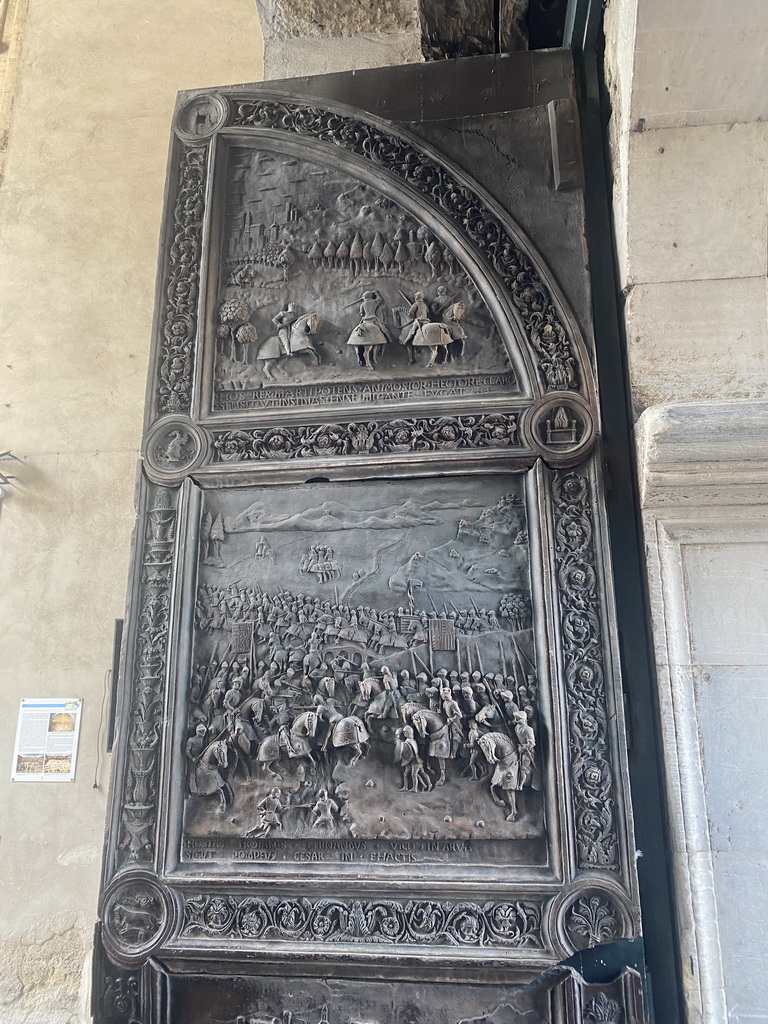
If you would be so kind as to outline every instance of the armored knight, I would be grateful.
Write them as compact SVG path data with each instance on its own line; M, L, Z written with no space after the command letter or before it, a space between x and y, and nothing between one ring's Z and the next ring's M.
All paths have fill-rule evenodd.
M274 787L267 796L262 799L256 806L259 813L259 819L256 825L245 835L261 838L265 837L274 829L282 829L281 815L288 809L290 796L284 805L281 800L282 794L280 788Z
M361 319L348 338L347 344L355 348L357 352L359 364L372 369L375 365L375 353L390 341L389 332L380 314L381 309L384 304L382 299L376 291L366 291L363 295L359 309Z
M290 342L291 332L291 328L298 318L299 315L293 302L289 302L286 308L278 312L271 320L278 327L278 337L287 357L291 354Z
M413 342L420 332L425 324L430 322L429 310L423 294L421 291L415 293L413 302L410 306L407 312L407 316L410 322L403 331L400 339L401 343L406 345Z

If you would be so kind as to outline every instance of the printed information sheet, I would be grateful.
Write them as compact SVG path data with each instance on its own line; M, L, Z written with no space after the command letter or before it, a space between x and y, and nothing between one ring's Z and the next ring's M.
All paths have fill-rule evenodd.
M75 774L82 700L61 698L53 699L34 698L21 700L13 758L11 781L50 782L74 782Z

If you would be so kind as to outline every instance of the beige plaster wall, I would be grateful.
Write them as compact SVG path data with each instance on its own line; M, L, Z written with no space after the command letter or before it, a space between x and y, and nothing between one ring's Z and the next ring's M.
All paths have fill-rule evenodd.
M0 1024L67 1024L87 1020L88 957L95 914L109 772L100 731L105 673L111 662L113 620L123 613L133 517L133 489L141 430L170 118L177 90L261 80L264 48L258 14L264 19L269 77L340 71L421 59L414 0L355 5L335 0L299 0L281 5L268 0L133 0L0 0L9 10L5 66L0 48L0 152L5 170L0 199L0 451L10 448L20 461L0 465L19 479L0 509L0 731L0 876L3 880L0 927ZM69 785L10 784L8 780L18 704L22 696L81 696L85 700L77 782Z
M95 774L104 674L111 661L113 619L123 614L133 510L133 484L140 437L169 127L177 90L261 78L262 42L254 0L159 0L129 3L117 0L28 0L21 47L0 203L0 451L10 448L22 462L0 465L20 483L0 507L0 933L0 1021L4 1024L64 1024L85 1019L78 995L95 913L109 765L104 755ZM8 783L19 698L50 695L81 696L85 700L77 781L70 785Z

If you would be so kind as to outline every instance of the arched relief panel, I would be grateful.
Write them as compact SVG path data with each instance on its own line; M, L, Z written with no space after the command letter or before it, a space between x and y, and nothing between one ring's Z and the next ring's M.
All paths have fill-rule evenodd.
M603 504L595 383L583 334L536 251L488 194L411 131L348 107L250 86L181 96L172 141L130 601L121 674L120 721L102 892L98 973L142 995L143 1023L272 1020L288 1012L291 976L316 973L345 1021L404 1021L405 1007L386 1008L379 983L421 984L427 1003L440 992L467 1007L490 980L514 993L579 949L639 934L621 699ZM570 1021L565 1005L547 980L537 997L541 1020ZM126 1024L131 1016L103 1012L104 1024ZM356 978L358 996L346 992L342 979Z
M593 443L597 427L591 364L581 333L555 283L533 248L488 194L414 136L346 107L321 108L261 94L256 101L236 92L231 96L201 95L185 101L179 112L171 172L175 187L174 217L161 270L166 298L155 328L160 337L157 391L150 395L150 417L183 411L206 423L211 462L235 460L239 439L253 456L260 446L229 435L224 425L272 423L271 410L286 427L308 420L346 421L363 415L375 431L386 421L428 412L432 415L482 411L497 438L527 461L541 454L553 465L577 461ZM517 434L513 444L501 437L500 425Z
M516 395L529 402L536 392L535 375L506 295L491 271L481 263L453 222L384 168L315 139L303 140L271 130L255 129L250 133L224 135L218 153L228 200L235 185L245 189L236 207L231 201L218 226L220 248L208 289L213 302L205 326L216 333L223 302L242 302L253 310L249 322L258 330L252 360L244 374L240 358L232 370L221 366L231 339L219 339L219 345L208 344L208 362L220 364L213 374L212 413L246 411L243 391L253 391L251 410L331 407L322 387L342 409L364 404L379 412L436 399L446 410L475 395L494 406ZM276 334L271 318L293 300L298 310L316 312L319 322L312 340L320 361L316 366L311 357L298 357L291 367L278 347L273 361L260 358L273 348L268 339ZM360 365L360 351L349 339L361 321L361 297L372 290L381 301L377 314L386 339L367 365ZM434 366L427 366L433 352L429 346L401 344L409 309L420 292L434 327L444 323L451 333L427 330L440 344ZM457 321L443 315L460 301L468 308ZM359 334L367 349L380 337L371 330ZM277 217L293 218L275 224Z

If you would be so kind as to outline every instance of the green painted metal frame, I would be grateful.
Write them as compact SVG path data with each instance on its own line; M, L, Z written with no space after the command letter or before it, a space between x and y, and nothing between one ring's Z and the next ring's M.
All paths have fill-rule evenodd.
M573 51L577 83L585 182L586 232L592 279L592 296L596 352L609 489L606 495L627 711L630 766L644 935L645 958L651 1007L656 1024L680 1024L685 1018L682 996L681 969L674 916L674 898L668 853L669 839L662 782L659 711L650 633L643 540L639 515L638 478L632 434L632 409L626 344L621 313L611 212L606 131L609 110L603 84L603 0L568 0L564 44ZM616 970L635 955L635 951L616 949ZM605 967L599 960L594 965L584 964L582 969L599 971Z

